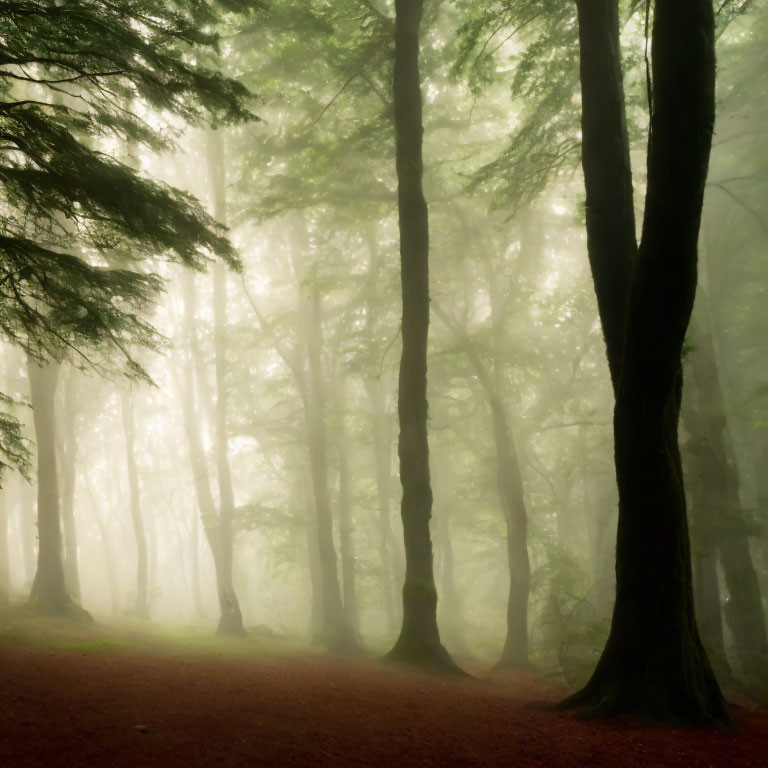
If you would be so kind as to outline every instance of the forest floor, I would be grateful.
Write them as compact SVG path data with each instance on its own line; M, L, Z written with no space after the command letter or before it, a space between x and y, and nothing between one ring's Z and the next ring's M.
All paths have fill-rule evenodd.
M131 628L82 627L37 619L0 625L0 766L245 766L249 765L342 766L475 765L549 768L587 766L619 768L753 766L768 767L768 712L746 705L734 706L735 730L717 731L660 728L632 720L584 721L553 710L551 705L567 691L541 672L495 675L488 679L443 679L414 673L373 660L335 658L257 638L227 641L196 635L190 639Z

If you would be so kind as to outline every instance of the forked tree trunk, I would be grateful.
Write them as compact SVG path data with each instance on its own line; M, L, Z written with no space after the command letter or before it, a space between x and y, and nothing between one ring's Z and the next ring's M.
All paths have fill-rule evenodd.
M228 452L227 407L227 284L225 266L219 262L214 265L213 282L214 338L216 393L215 422L216 430L216 459L219 496L219 542L222 579L220 589L227 608L222 611L218 629L219 633L238 635L245 634L239 602L234 586L232 575L234 554L233 520L234 516L234 494ZM209 134L208 168L212 180L214 217L222 224L227 224L225 163L223 139L220 132Z
M403 621L399 637L389 655L391 659L449 671L457 669L441 642L437 622L437 593L434 578L430 523L432 502L427 431L427 346L429 319L429 239L427 206L422 187L423 164L422 155L422 105L419 68L420 27L423 11L423 0L395 0L394 100L403 316L402 321L402 354L400 367L398 410L400 428L399 451L402 494L401 508L406 556L406 568L403 592Z
M700 724L729 722L729 713L700 638L694 614L691 561L683 481L677 433L682 391L681 353L696 290L697 243L714 119L714 17L711 0L656 0L653 28L653 96L646 204L641 244L633 274L624 329L624 347L618 372L614 421L616 470L619 493L616 599L609 638L590 682L563 705L585 707L595 714L639 713L660 720ZM607 340L616 331L601 310ZM584 22L586 1L580 3L580 23Z

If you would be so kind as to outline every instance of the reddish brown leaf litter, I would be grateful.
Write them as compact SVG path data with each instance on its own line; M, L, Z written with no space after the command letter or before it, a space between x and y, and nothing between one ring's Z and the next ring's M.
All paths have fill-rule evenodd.
M492 681L446 680L418 675L372 661L353 661L312 656L282 657L151 654L111 650L87 653L34 650L5 643L0 648L0 766L246 766L251 765L502 766L556 768L567 766L654 767L675 768L768 766L768 714L741 706L735 710L737 728L731 732L660 728L619 720L586 722L552 710L549 705L563 692L548 690L532 675L512 675Z

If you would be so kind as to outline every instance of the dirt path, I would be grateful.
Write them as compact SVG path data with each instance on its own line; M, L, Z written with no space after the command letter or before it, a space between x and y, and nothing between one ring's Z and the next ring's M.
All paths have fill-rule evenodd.
M0 644L0 766L99 766L382 765L463 765L556 768L563 766L641 767L768 766L768 714L743 708L736 709L737 731L705 732L651 728L625 722L583 722L547 709L558 692L548 692L532 677L520 676L492 682L448 681L406 674L401 670L366 661L350 661L309 656L252 658L194 654L176 656L110 649L88 653L34 650L7 643Z

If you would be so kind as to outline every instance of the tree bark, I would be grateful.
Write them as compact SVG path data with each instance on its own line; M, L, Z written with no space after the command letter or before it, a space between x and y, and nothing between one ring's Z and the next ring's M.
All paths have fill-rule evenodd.
M441 642L437 622L437 593L434 578L430 522L433 497L430 480L427 428L427 348L429 317L429 238L427 206L422 187L423 166L422 151L423 129L419 66L420 27L423 12L423 0L395 0L395 19L394 100L402 297L402 354L400 367L398 408L400 435L398 448L402 489L401 516L403 520L406 566L403 594L403 620L400 634L388 657L396 660L454 672L456 667Z
M5 489L0 489L0 605L7 605L9 601L11 585L10 580L9 555L8 546L8 535L7 492Z
M333 520L328 483L328 473L325 388L321 352L323 347L322 326L322 307L320 290L314 275L311 279L311 293L305 318L307 335L308 388L305 412L308 433L311 474L317 520L318 547L322 594L322 633L324 643L333 650L345 652L354 651L357 646L352 629L345 615L339 584L336 552L333 539Z
M577 0L580 47L580 69L582 104L582 164L585 178L587 248L602 326L613 387L617 389L623 352L625 319L632 267L637 253L632 178L621 62L618 11L618 0Z
M712 337L696 322L691 325L693 347L690 369L699 407L690 429L697 438L697 457L701 465L701 480L704 499L713 527L711 540L715 545L723 570L730 600L726 617L734 639L736 652L743 673L751 677L764 678L768 669L768 645L760 587L750 548L748 533L740 500L738 472L728 447L728 430Z
M234 587L232 575L234 552L233 518L234 514L234 496L228 452L227 409L227 351L226 344L227 322L227 288L225 265L217 262L214 266L213 282L214 337L216 392L215 424L216 428L216 459L219 496L219 540L222 580L220 587L220 600L223 604L218 630L221 634L240 635L245 634L239 602ZM209 134L208 168L212 180L214 217L222 224L226 225L226 173L223 140L220 131Z
M76 523L74 512L77 460L76 410L77 410L76 397L75 370L70 370L66 380L62 405L60 454L62 467L61 476L62 485L61 512L63 528L64 558L65 579L69 594L78 604L81 600Z
M135 606L136 615L140 618L145 619L149 618L148 575L148 550L141 510L140 490L138 474L135 458L135 437L133 404L130 394L124 389L121 393L121 414L125 440L126 460L131 518L136 547L137 557L136 599Z
M619 498L616 599L609 638L593 675L586 687L565 701L564 706L588 707L594 714L639 713L665 722L674 720L697 724L730 722L729 714L700 638L694 614L690 547L677 431L682 391L681 352L696 290L697 242L714 119L714 17L711 0L656 0L652 52L653 85L646 204L641 244L633 272L625 320L619 328L625 339L618 369L608 340L616 393L614 420L615 454ZM614 337L613 324L622 314L601 312L607 340ZM605 63L619 71L617 56L609 54ZM585 24L586 3L580 3L580 23ZM601 277L595 276L596 290L605 291ZM622 152L611 162L620 163Z
M232 613L236 606L232 599L234 592L231 579L231 561L222 553L221 531L207 467L206 458L196 416L195 395L193 387L195 368L199 368L201 364L195 326L196 293L192 275L185 272L183 279L185 311L184 327L189 344L189 353L185 373L185 383L180 387L183 418L188 444L196 496L204 532L210 548L214 564L220 613L219 631L228 632L230 627L237 627L237 622L232 620ZM199 385L197 403L202 406L202 398Z
M41 367L36 361L29 359L28 364L29 381L37 450L38 510L38 557L37 568L30 595L30 606L40 614L52 616L88 616L85 612L78 611L67 590L64 570L56 455L55 422L55 394L60 365L53 361L44 363Z

